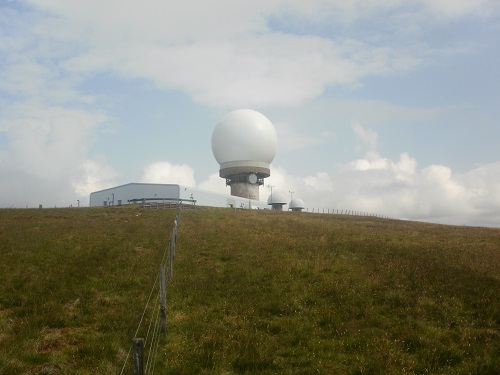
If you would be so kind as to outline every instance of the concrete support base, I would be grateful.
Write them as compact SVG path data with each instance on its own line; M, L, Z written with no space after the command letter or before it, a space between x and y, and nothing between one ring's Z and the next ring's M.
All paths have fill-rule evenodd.
M240 182L236 182L236 183L231 184L231 195L255 200L259 200L259 185L257 184L253 184Z

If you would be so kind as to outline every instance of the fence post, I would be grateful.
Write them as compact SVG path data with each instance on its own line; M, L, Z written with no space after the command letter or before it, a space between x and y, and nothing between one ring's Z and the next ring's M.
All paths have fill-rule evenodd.
M140 338L134 338L133 341L133 359L134 375L144 375L144 339Z
M173 241L172 238L169 242L168 267L168 275L169 281L172 281L173 275L173 267L172 263L173 257L172 253L173 251Z
M178 220L174 221L174 228L173 228L171 237L173 242L173 246L172 249L173 251L172 256L174 260L175 258L176 249L177 231L177 221Z
M166 291L165 270L163 266L164 265L160 265L160 331L164 336L166 333Z
M180 219L181 211L180 207L177 211L176 217L175 221L176 220L178 226Z

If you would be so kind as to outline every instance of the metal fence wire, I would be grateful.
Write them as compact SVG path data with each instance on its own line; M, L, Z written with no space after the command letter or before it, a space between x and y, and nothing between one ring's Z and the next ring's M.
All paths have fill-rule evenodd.
M175 258L176 243L181 215L181 206L177 211L176 215L168 243L163 255L160 265L160 271L155 277L153 285L150 291L128 352L123 364L120 374L124 374L126 369L132 367L134 375L154 374L159 346L161 336L166 334L166 289L167 283L172 281L173 277L173 262ZM145 331L144 337L138 337L139 333Z

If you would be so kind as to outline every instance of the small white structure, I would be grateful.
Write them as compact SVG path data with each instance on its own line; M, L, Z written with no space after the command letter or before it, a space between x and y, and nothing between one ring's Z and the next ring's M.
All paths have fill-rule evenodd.
M174 205L182 204L217 207L224 207L262 209L267 209L267 205L263 202L255 200L217 193L196 188L175 184L131 183L90 193L90 206L116 206L130 204L160 204L165 206L171 203Z
M248 109L239 109L226 114L217 124L214 129L211 142L213 155L220 165L220 177L226 179L226 185L231 186L231 195L250 199L259 200L259 187L264 184L263 179L270 176L270 165L276 153L277 136L275 128L269 119L259 112Z
M273 191L267 200L267 204L272 206L272 209L275 210L281 211L283 210L283 206L287 204L287 200L286 195L278 191Z
M301 212L304 208L305 210L305 205L303 200L299 198L294 198L290 201L289 206L289 207L292 211L297 212Z

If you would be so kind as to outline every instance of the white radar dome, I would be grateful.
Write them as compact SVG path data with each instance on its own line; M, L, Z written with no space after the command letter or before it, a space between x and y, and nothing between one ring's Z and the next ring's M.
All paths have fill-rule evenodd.
M279 191L273 191L273 193L268 197L267 202L268 205L277 204L287 204L287 199L286 195Z
M291 209L304 209L305 207L304 201L302 199L298 198L293 198L290 203L289 206Z
M258 161L270 164L276 154L277 136L275 128L269 119L262 114L256 111L248 109L239 109L226 114L217 124L213 131L211 144L213 153L216 160L220 164L236 161Z

